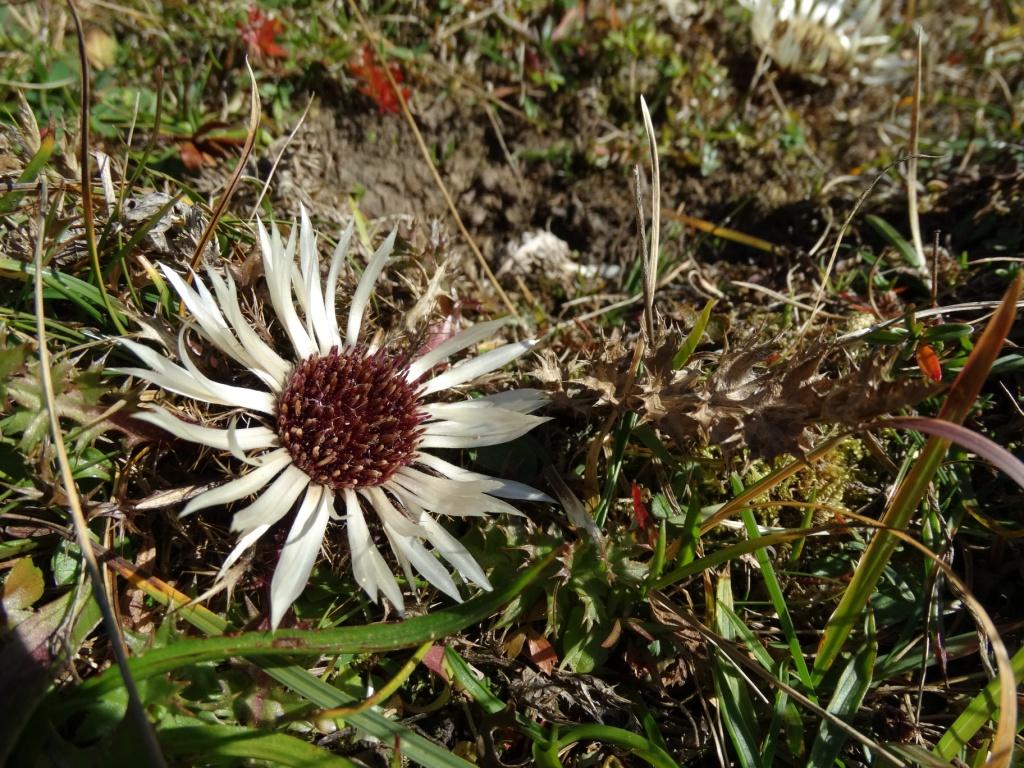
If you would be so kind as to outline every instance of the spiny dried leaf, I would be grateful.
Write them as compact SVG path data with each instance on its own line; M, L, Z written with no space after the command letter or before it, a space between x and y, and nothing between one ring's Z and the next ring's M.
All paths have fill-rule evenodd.
M816 425L856 426L893 410L918 403L938 390L933 382L916 378L887 379L888 363L871 356L865 361L853 359L837 347L816 343L785 361L775 361L780 346L773 340L714 355L701 354L685 369L674 371L671 364L684 336L677 331L667 331L651 345L638 376L631 376L633 354L615 334L604 346L604 353L585 373L573 377L571 367L560 366L553 356L543 357L535 375L555 391L554 402L584 412L604 406L638 413L642 420L656 425L680 447L714 444L729 453L746 447L753 457L772 458L784 453L799 455L810 448L811 430Z

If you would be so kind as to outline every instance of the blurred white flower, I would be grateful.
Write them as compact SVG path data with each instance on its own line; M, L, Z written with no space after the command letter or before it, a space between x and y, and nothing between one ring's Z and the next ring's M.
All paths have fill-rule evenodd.
M819 73L827 67L846 67L860 58L865 47L888 43L888 35L876 34L882 0L741 0L742 4L752 10L751 28L754 43L772 58L779 67L794 72L805 74Z
M304 209L286 244L275 225L269 232L258 222L264 269L272 306L294 352L284 357L263 341L241 312L233 278L207 270L208 284L196 275L192 286L165 265L161 269L190 312L201 336L262 381L263 389L213 381L189 357L183 326L178 338L178 364L153 349L128 339L123 342L147 367L120 370L197 401L244 410L247 425L218 428L185 422L164 409L152 408L137 416L182 439L229 452L250 467L245 473L190 500L182 514L257 496L233 516L232 527L241 536L221 569L221 574L297 504L296 512L271 583L271 624L275 629L306 584L330 520L344 520L354 577L374 602L383 594L400 612L405 608L401 589L375 543L365 513L375 513L382 532L411 585L414 571L457 602L461 593L438 554L465 579L489 591L489 580L469 552L433 518L437 514L466 517L519 512L502 499L549 501L547 496L529 486L470 472L429 453L428 449L484 447L514 440L547 419L530 415L547 401L541 390L521 389L454 403L428 403L429 398L503 367L532 348L530 341L507 344L434 373L439 364L492 336L505 321L484 322L464 330L415 358L360 340L365 309L395 242L394 231L371 257L350 302L347 324L340 329L335 309L335 288L352 234L351 224L342 234L323 285L315 235Z

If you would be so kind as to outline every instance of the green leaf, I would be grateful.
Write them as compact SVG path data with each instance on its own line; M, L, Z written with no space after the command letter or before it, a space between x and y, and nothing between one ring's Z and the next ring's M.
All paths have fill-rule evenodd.
M506 704L496 697L490 690L485 681L478 679L469 666L452 647L446 646L444 650L444 658L453 679L482 709L490 715L494 715L506 709Z
M926 328L922 334L922 338L930 342L945 341L953 341L968 337L973 331L973 326L965 323L945 323Z
M291 768L357 768L355 763L287 734L279 733L268 733L237 726L219 725L199 725L159 729L157 733L162 748L167 756L181 760L189 758L192 765L197 758L202 758L204 763L211 758L233 758L250 759Z
M756 715L746 683L733 663L723 654L716 650L712 670L722 719L742 768L762 768ZM731 580L727 567L719 576L716 588L716 606L726 606L732 610ZM733 639L734 635L731 623L724 612L715 611L715 630L725 639Z
M53 574L54 582L57 586L69 586L78 580L82 564L81 554L77 544L73 541L63 540L56 547L51 558L51 570Z
M248 657L274 679L322 709L353 705L353 697L295 664L288 664L286 658L303 652L309 654L382 651L414 646L455 633L490 616L539 578L550 566L558 552L552 551L499 590L481 595L455 607L395 624L382 624L305 632L295 630L181 641L167 647L155 649L131 661L133 678L137 681L187 665L234 656ZM372 710L347 715L346 722L386 744L400 743L402 754L415 762L435 768L471 768L470 764L400 723L395 722ZM120 692L122 684L120 674L112 669L84 683L71 695L51 696L47 711L49 717L70 715L82 708L96 706L96 698ZM216 615L194 608L179 614L210 635L228 632L232 628ZM167 594L155 589L147 593L168 603Z
M848 723L852 720L871 686L877 650L873 615L869 613L866 625L866 641L864 645L842 671L835 690L826 710ZM831 768L839 754L847 736L833 724L826 720L822 720L814 743L811 750L808 766L819 768Z
M820 681L839 655L843 645L871 597L896 548L898 540L884 531L877 531L867 547L848 586L822 634L812 673L816 681ZM998 308L975 345L964 368L953 383L939 414L940 419L961 424L974 404L1011 328L1017 313L1016 304L1024 282L1024 275L1019 274L1007 290ZM899 484L881 520L886 527L905 530L945 456L950 444L946 439L931 436L915 460L910 470Z
M81 309L100 322L104 320L102 295L96 287L80 279L47 267L42 270L43 282L48 294L60 296L73 302ZM2 277L18 275L27 280L32 279L35 273L35 268L33 264L0 257L0 273L11 273ZM116 308L121 309L120 303L115 302Z
M133 677L138 681L187 665L239 656L251 659L325 654L382 652L418 646L429 641L436 641L486 619L537 578L553 560L554 552L510 582L505 588L481 595L451 608L397 622L307 631L299 630L279 630L275 632L254 632L235 635L182 640L161 648L156 648L130 662ZM83 683L72 697L64 697L63 709L74 701L83 702L121 686L121 675L115 667Z
M903 328L895 327L894 328L878 329L870 332L864 337L866 341L878 344L896 344L904 342L910 337L910 332Z
M44 583L42 571L36 566L28 556L16 561L10 570L4 583L2 600L4 610L8 613L28 610L41 597L44 591Z
M925 264L921 262L919 256L913 246L898 233L896 229L878 216L869 214L865 217L867 222L893 247L898 251L905 264L917 270L922 270L926 268Z
M0 696L0 765L25 764L8 759L21 738L24 729L28 740L38 744L50 738L53 731L48 718L35 716L36 711L51 685L53 672L80 648L85 639L100 622L100 610L89 589L78 591L68 591L60 597L39 607L15 629L12 641L0 646L0 691L16 691L18 695ZM50 642L59 633L64 641L59 643ZM43 754L37 749L24 752L34 755ZM67 631L69 617L74 617L70 632Z
M54 132L50 131L40 142L40 147L29 161L16 181L23 184L34 181L50 159L56 145ZM0 198L0 215L10 213L18 204L25 193L24 191L16 190L7 193Z
M812 680L787 604L770 558L762 548L755 552L763 581L779 620L779 624L785 636L792 660L800 680L808 696L816 702ZM749 537L754 538L759 532L752 510L745 508L742 512L742 518ZM737 495L741 492L743 488L733 488Z
M6 384L13 374L21 369L24 365L28 355L28 348L27 344L15 344L13 345L0 347L0 397L4 396L6 392Z
M546 751L551 755L556 755L577 741L594 741L598 743L609 743L629 751L637 757L655 768L679 768L678 763L659 746L660 736L656 742L646 737L617 727L593 724L576 726L564 731L559 739L551 744Z

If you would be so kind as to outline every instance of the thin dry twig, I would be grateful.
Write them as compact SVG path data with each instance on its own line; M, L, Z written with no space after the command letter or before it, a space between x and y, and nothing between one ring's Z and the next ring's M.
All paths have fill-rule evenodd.
M67 4L75 26L80 62L80 130L79 159L81 178L81 190L83 214L86 241L94 277L105 309L120 334L124 335L128 332L120 320L120 313L115 310L106 289L105 281L99 261L95 228L95 220L91 186L90 139L90 104L91 100L89 64L86 49L83 27L73 0L68 0Z
M57 407L46 334L43 283L43 242L47 204L46 175L40 177L40 201L34 259L34 298L38 347L39 370L44 404L50 423L50 430L77 542L84 559L95 598L102 614L105 629L127 692L130 711L144 745L147 761L151 766L162 767L166 764L143 705L129 667L127 650L104 585L103 575L99 567L64 441Z
M268 191L273 178L285 152L304 123L313 104L315 97L310 98L304 110L296 124L288 136L276 157L264 182L256 201L248 218L250 222L253 220L258 212L264 198Z
M912 97L912 106L907 173L907 192L909 225L913 246L922 276L930 282L921 234L917 190L918 160L917 154L919 139L922 80L923 32L919 27L917 45L915 78Z
M474 239L466 227L445 184L432 160L430 152L412 114L405 97L388 67L381 67L401 108L403 116L413 133L418 147L445 202L463 238L476 258L480 266L507 309L521 327L526 328L525 323L512 301L501 286ZM349 0L349 5L357 19L366 39L375 50L381 50L380 39L370 27L358 4L353 0Z
M640 103L644 124L648 139L652 171L652 211L650 245L648 251L643 257L643 268L645 303L645 323L648 340L653 341L655 332L654 301L657 279L660 242L661 203L660 194L660 169L656 135L645 98L641 94Z
M226 188L212 212L210 219L199 240L191 261L191 271L188 280L198 266L207 245L212 237L216 227L237 187L245 168L246 162L252 151L258 131L261 112L261 104L255 75L247 58L245 63L250 77L250 90L251 98L249 127L248 134L236 167Z

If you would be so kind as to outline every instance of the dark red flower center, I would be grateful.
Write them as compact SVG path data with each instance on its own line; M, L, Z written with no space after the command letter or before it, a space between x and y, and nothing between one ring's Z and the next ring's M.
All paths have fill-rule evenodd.
M424 416L418 411L416 391L407 382L405 368L381 350L371 353L363 344L340 351L335 348L326 355L307 358L296 366L277 403L277 431L282 444L289 452L295 465L317 482L335 489L355 488L380 485L390 479L399 468L412 462L420 438Z

